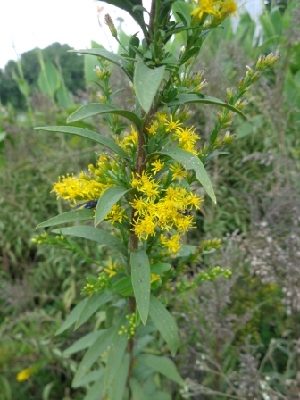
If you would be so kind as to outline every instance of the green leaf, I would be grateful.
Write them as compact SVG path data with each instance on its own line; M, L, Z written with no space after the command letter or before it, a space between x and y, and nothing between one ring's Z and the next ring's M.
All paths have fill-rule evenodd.
M127 249L118 238L109 234L107 231L87 226L74 226L76 227L71 227L53 230L53 233L57 234L61 234L65 236L71 236L85 238L94 241L110 248L121 253L126 254Z
M102 222L109 211L111 211L112 206L119 201L124 194L128 192L128 189L120 186L114 186L105 190L105 191L102 195L98 200L96 208L95 221L95 226L96 226L101 222Z
M138 61L135 69L133 82L137 97L139 103L145 112L148 113L152 105L155 96L163 78L165 67L166 66L162 66L158 68L151 69L146 66L142 61Z
M71 312L63 323L61 327L55 332L55 336L59 335L60 334L69 328L75 323L76 323L80 315L86 304L88 299L86 298L76 305L76 306Z
M71 222L76 222L80 221L89 220L93 218L95 214L93 210L78 210L74 211L66 212L52 218L37 225L37 228L45 228L51 226L58 225Z
M92 55L103 58L106 60L111 62L119 67L128 75L128 70L130 63L122 57L119 55L108 51L102 48L91 48L93 49L72 50L68 51L70 52L74 52L82 54Z
M197 248L196 246L186 245L182 245L179 251L178 257L189 257L191 255L196 253Z
M57 99L58 105L64 109L65 110L72 107L74 104L71 95L69 91L64 84L61 84L61 85L58 89L55 94Z
M81 386L81 380L87 373L93 364L97 361L99 357L107 348L107 347L111 345L112 339L113 334L116 328L110 328L112 329L103 330L101 335L87 351L80 363L73 379L72 383L72 387L77 387Z
M70 355L78 352L86 348L88 348L106 331L104 330L99 330L88 333L87 335L86 335L82 337L66 349L63 352L64 355Z
M101 368L101 369L90 372L83 376L80 381L80 385L78 386L86 386L92 382L93 382L97 381L103 377L104 379L104 368ZM100 397L96 397L96 400L100 399L98 398Z
M122 296L124 296L126 297L133 294L133 289L132 285L131 278L130 276L127 277L122 279L113 285L112 290L117 293L118 293Z
M124 354L121 364L111 385L110 393L110 397L108 397L112 400L122 400L125 392L125 389L128 376L129 368L129 354Z
M104 375L104 369L101 370L96 372L99 372L99 377L98 379L92 386L88 387L86 396L82 399L85 400L103 400L103 395L102 397L101 392L103 387ZM80 386L82 385L77 385Z
M102 305L110 301L111 301L112 297L110 292L98 292L89 297L86 304L79 317L75 326L75 329L77 329L91 317Z
M240 115L245 119L247 118L246 117L243 112L239 110L235 107L218 99L213 97L200 94L190 93L192 94L184 94L178 95L178 96L175 100L168 103L168 106L173 106L177 105L177 106L190 103L194 103L209 104L216 105L227 108L228 109L239 114Z
M116 331L113 337L110 347L106 365L104 383L104 389L103 393L105 393L117 375L118 370L120 366L127 347L128 341L127 335L123 334L120 335L118 331Z
M175 320L173 317L165 307L155 296L151 295L150 300L149 314L155 326L159 331L171 350L171 354L174 356L178 349L179 345L179 341L178 328Z
M89 139L94 141L108 148L123 158L128 158L128 156L121 147L117 145L114 141L101 135L101 134L88 129L81 128L70 126L48 126L46 127L40 127L34 128L38 130L49 131L57 132L68 133Z
M137 359L137 363L145 364L151 368L155 371L160 373L169 379L170 379L176 382L180 385L184 385L184 380L181 378L175 365L170 359L166 357L149 354L140 354Z
M184 26L190 26L191 22L191 5L183 1L177 1L173 4L172 5L172 9L173 13L175 13L183 17L179 20L182 20L182 18L185 22Z
M141 387L136 379L132 378L131 380L130 378L130 388L132 396L132 400L147 400L147 398L144 393Z
M139 251L130 253L131 276L134 293L136 299L137 307L140 317L145 326L146 324L149 308L151 281L151 277L149 260L147 254L143 249Z
M39 88L41 92L47 94L53 101L54 99L54 94L55 92L59 87L61 83L61 79L59 74L56 68L52 62L48 61L47 61L43 63L40 63L41 69L39 74L38 77L37 83Z
M174 147L170 147L157 153L158 154L163 154L169 156L176 161L182 164L185 169L187 170L191 169L195 171L197 180L201 183L204 188L209 196L210 196L212 200L216 205L216 198L212 186L211 182L207 173L204 168L203 164L199 158L195 155L182 149Z
M49 397L50 395L55 382L51 381L53 382L50 382L44 387L42 395L42 400L49 400Z
M151 273L162 275L165 272L170 270L171 268L171 264L167 263L157 263L152 265L151 266Z
M125 118L131 122L135 124L139 130L142 126L142 122L136 113L122 109L114 105L105 104L97 103L90 103L82 106L68 117L67 122L69 123L81 120L95 115L100 114L110 113L119 115Z

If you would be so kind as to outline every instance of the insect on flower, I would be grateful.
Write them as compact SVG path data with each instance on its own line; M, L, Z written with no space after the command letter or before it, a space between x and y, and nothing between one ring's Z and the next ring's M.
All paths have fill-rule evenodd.
M90 200L84 203L79 204L72 208L72 211L74 211L78 209L92 209L96 207L97 203L98 200Z
M192 212L189 210L177 210L178 212L179 213L184 216L188 216L192 215Z

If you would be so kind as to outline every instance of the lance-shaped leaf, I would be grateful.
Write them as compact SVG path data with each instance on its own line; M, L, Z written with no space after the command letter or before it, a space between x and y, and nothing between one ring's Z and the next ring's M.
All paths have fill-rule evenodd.
M134 293L136 299L137 307L140 317L143 323L146 324L149 308L150 295L151 281L151 276L149 260L147 254L143 249L139 251L130 253L131 276Z
M121 147L116 144L113 140L109 139L94 131L87 129L70 126L49 126L45 127L38 127L34 129L40 130L67 133L89 139L102 145L108 148L123 158L128 158L128 156Z
M37 228L44 228L61 224L73 222L83 221L92 219L94 216L94 211L92 210L79 210L75 211L72 211L63 213L52 218L37 225Z
M81 385L81 380L87 373L91 367L96 361L99 357L107 348L107 347L111 345L112 341L112 337L115 331L115 327L106 330L102 330L101 334L89 348L80 363L77 370L72 383L72 387L77 387Z
M69 123L77 121L99 114L111 113L114 114L119 115L125 118L136 125L137 128L140 129L142 125L142 121L141 120L136 113L122 109L116 106L107 104L95 103L91 103L86 105L80 107L80 108L70 115L67 121Z
M104 387L103 394L105 393L115 378L117 374L127 347L128 341L127 335L124 334L120 335L119 332L115 332L111 343L107 360L105 372Z
M132 79L132 76L130 75L129 70L130 63L121 56L117 54L113 53L101 48L93 48L91 49L71 50L68 52L74 52L82 54L92 55L103 58L106 60L111 62L119 67L127 74L130 79Z
M115 186L107 189L105 191L102 195L98 200L96 209L95 220L95 226L97 226L100 222L104 220L105 217L115 203L118 202L125 193L129 190L125 188L120 186Z
M170 379L176 382L181 385L184 385L184 380L181 378L175 365L169 358L161 356L159 356L151 354L140 354L137 359L137 363L145 364L151 368L155 371L160 373Z
M133 379L130 379L130 387L132 396L132 400L147 400L147 398L144 393L141 387L138 382L135 378L131 378Z
M170 147L165 149L157 153L159 154L168 155L174 160L182 164L185 169L188 170L190 169L195 171L197 180L201 183L204 188L209 196L210 196L212 200L216 205L216 198L212 186L210 179L207 173L204 168L203 164L199 158L195 155L182 149L174 147Z
M87 302L78 319L75 326L75 329L77 329L91 317L102 305L108 302L112 299L112 296L110 292L98 292L89 297Z
M125 397L123 397L125 390L127 379L128 378L129 366L130 361L129 358L129 354L125 353L122 360L121 364L115 376L110 388L109 392L110 396L108 397L114 400L121 400Z
M79 237L94 241L100 244L108 247L123 254L125 254L127 250L126 248L119 239L109 234L107 231L87 226L74 226L76 227L71 227L53 230L54 233L59 234L66 236L71 235L69 236Z
M245 119L247 118L246 117L244 113L232 105L231 105L216 98L209 96L208 96L201 94L189 93L191 94L184 94L178 95L178 97L174 100L169 103L168 102L168 106L181 105L192 103L210 104L219 106L224 107L232 111L237 113L243 117Z
M171 350L171 354L174 356L178 349L179 345L179 341L178 328L175 320L169 312L165 307L155 296L151 295L150 300L149 314L155 326L159 331Z
M82 337L77 341L74 343L69 347L63 351L64 356L65 355L70 355L78 352L90 347L104 332L106 330L99 330L91 332L90 332L86 335Z
M146 113L150 110L155 96L163 78L163 76L165 69L165 65L158 68L151 69L146 66L142 61L138 61L135 68L134 77L134 86L138 101L141 106Z
M76 306L71 312L63 323L61 327L55 332L55 336L60 334L69 328L75 323L76 323L82 311L86 305L88 299L86 298L76 305Z

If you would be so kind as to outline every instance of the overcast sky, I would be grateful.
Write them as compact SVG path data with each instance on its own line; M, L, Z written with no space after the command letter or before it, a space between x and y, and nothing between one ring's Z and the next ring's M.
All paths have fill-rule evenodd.
M75 48L80 49L89 47L90 40L94 40L109 49L113 44L106 26L104 26L103 19L105 13L109 12L118 27L117 17L121 17L124 21L122 27L126 33L135 33L138 29L127 13L117 10L103 2L97 2L94 0L52 0L49 2L38 0L20 0L6 1L0 0L0 68L3 68L7 61L12 59L16 60L23 53L36 47L44 48L55 42L59 42L62 44L68 44ZM262 8L262 0L240 0L239 4L246 4L247 9L257 16ZM96 8L103 6L103 10L99 15ZM145 0L144 5L149 4L152 0ZM99 26L98 17L100 17L101 22L101 26Z

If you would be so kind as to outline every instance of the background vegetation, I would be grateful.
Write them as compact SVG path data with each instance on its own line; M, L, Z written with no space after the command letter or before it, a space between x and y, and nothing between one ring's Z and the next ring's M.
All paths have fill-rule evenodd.
M300 212L299 157L300 151L299 128L300 116L300 5L296 2L283 12L275 8L261 15L261 36L255 35L256 27L248 14L243 15L235 33L227 23L222 32L213 32L206 42L207 52L196 68L206 68L205 76L216 97L221 97L225 89L236 83L243 74L245 63L251 66L260 54L279 51L282 57L275 70L252 89L248 122L237 121L236 138L228 153L213 159L210 172L218 200L217 206L207 200L203 214L198 215L197 228L190 239L221 237L223 242L222 251L205 255L196 268L216 264L233 271L232 279L207 282L193 292L172 299L172 311L180 323L182 348L175 361L187 383L186 391L179 393L173 388L172 399L193 398L198 399L297 399L300 391L300 252L299 218ZM57 176L72 170L76 173L87 164L95 160L96 147L81 139L75 140L57 133L50 137L33 130L34 126L57 125L65 122L67 115L88 97L93 98L96 92L84 71L91 71L95 62L66 52L68 47L54 44L42 52L35 50L24 54L20 63L10 62L0 74L1 99L0 124L0 203L0 400L58 399L87 400L82 389L71 388L71 379L80 355L67 354L62 351L84 332L70 331L64 336L53 336L65 316L78 301L90 264L89 257L95 250L85 241L76 241L86 253L87 257L67 251L73 245L70 241L64 252L53 247L37 248L31 244L37 223L49 218L67 208L49 193ZM211 115L207 107L195 110L193 121L204 137L210 131ZM17 374L28 367L33 370L30 380L17 381ZM88 121L99 129L101 120ZM88 332L88 325L79 328ZM115 71L115 81L121 79Z

